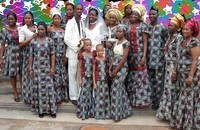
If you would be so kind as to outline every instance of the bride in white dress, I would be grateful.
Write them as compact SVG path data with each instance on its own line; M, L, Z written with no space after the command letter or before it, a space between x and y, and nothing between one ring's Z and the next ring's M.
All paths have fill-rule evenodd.
M86 24L85 28L86 26L85 32L86 30L86 37L90 39L91 39L92 43L92 51L95 50L96 50L96 46L97 44L101 44L101 41L104 41L108 35L108 29L98 9L94 7L91 7L88 12L88 14L86 18Z

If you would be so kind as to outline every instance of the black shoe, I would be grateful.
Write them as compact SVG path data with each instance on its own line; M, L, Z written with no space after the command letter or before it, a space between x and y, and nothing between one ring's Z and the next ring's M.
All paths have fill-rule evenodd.
M42 118L44 117L44 114L39 114L39 117Z
M77 105L77 100L71 100L72 104Z
M159 106L160 105L154 104L152 106L153 111L154 110L158 110Z
M53 118L56 118L56 114L51 114L52 119Z

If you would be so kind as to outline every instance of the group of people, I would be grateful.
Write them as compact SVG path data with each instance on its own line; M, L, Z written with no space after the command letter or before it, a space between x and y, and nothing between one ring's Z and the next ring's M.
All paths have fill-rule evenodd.
M78 118L85 119L93 117L97 119L112 119L115 121L119 121L131 115L132 111L135 107L145 107L151 104L153 109L157 110L156 117L170 121L170 125L178 129L190 130L199 129L198 124L200 120L200 43L197 38L199 31L199 26L197 22L194 18L185 19L183 15L175 14L169 20L168 28L163 24L158 22L159 13L157 8L151 7L149 14L150 22L146 23L144 17L146 9L143 5L130 2L125 5L124 11L124 15L117 9L113 9L110 5L105 5L102 16L97 8L93 7L89 9L85 21L81 18L83 10L83 5L79 4L74 5L70 3L66 4L66 16L61 16L60 10L53 8L50 13L52 18L52 23L48 25L44 22L39 22L36 26L34 23L34 17L32 13L28 11L24 14L23 22L23 26L16 25L17 17L15 13L11 12L7 15L8 23L1 31L0 36L1 49L0 60L0 65L3 70L3 74L10 77L14 93L14 100L19 103L20 99L16 87L17 76L19 75L22 88L22 97L24 102L31 105L31 110L38 113L40 118L44 117L44 114L49 114L54 118L56 117L57 105L61 103L70 101L77 106L76 114Z

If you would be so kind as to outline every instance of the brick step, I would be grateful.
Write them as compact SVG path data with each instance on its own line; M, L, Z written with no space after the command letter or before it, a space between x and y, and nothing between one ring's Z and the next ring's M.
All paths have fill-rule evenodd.
M173 130L168 126L153 126L145 125L145 124L141 126L142 125L127 125L110 123L108 124L103 124L95 123L93 124L87 123L82 122L84 123L77 122L79 123L72 122L54 121L47 121L43 120L37 121L21 119L16 120L10 119L5 119L1 120L0 118L0 126L2 129L11 130L51 130L91 130Z
M32 108L29 107L31 106L22 102L19 102L19 103L12 101L14 102L2 102L1 100L0 105L0 109L18 110L19 111L28 111ZM156 115L156 111L152 110L149 105L149 107L145 108L133 108L133 115L142 116L154 116ZM76 105L75 107L71 102L67 103L58 104L58 108L57 111L60 112L75 113L76 109Z
M10 84L9 77L4 77L0 75L0 129L3 130L56 130L81 130L79 129L86 130L96 130L97 126L104 126L110 130L171 130L167 121L160 120L155 117L156 111L152 110L151 106L144 108L133 108L133 115L119 122L115 122L112 120L97 120L93 118L88 118L90 119L84 120L78 119L75 113L76 107L71 102L59 104L58 109L57 118L55 119L48 115L43 118L39 118L37 114L30 111L30 106L22 102L22 101L18 103L14 101L13 96L13 92L12 88ZM19 87L19 82L18 85Z
M24 111L30 111L30 105L28 105L22 102L22 101L18 103L16 102L14 102L13 95L13 91L11 86L9 82L2 82L4 83L0 83L0 108L5 109L15 110ZM152 110L150 105L149 107L139 108L133 108L133 114L135 115L139 115L144 116L142 115L150 116L154 116L156 115L156 111ZM74 113L76 110L76 106L74 106L70 101L67 103L63 103L58 105L58 112L63 112Z

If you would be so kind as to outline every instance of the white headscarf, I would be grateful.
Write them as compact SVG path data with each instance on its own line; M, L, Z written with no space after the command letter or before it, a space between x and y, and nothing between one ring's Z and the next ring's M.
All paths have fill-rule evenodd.
M53 18L55 14L56 15L59 15L61 18L61 11L57 8L53 7L55 8L53 8L50 10L50 14L51 18Z

